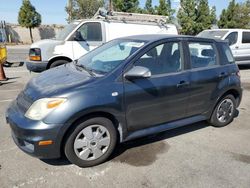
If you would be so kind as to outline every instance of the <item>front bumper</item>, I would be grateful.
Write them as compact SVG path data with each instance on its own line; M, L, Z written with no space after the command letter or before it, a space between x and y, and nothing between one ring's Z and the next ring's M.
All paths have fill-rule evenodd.
M48 62L42 61L27 61L29 62L25 62L27 69L32 72L39 72L37 73L45 71L47 68Z
M63 125L55 124L46 124L41 121L37 121L31 120L25 117L23 112L20 109L19 110L15 100L7 110L6 115L6 122L10 125L12 132L12 136L14 141L19 148L26 153L33 156L38 158L45 159L59 158L61 155L61 147L62 135L60 134L60 130ZM46 140L52 140L53 144L45 146L38 146L39 141L44 141Z

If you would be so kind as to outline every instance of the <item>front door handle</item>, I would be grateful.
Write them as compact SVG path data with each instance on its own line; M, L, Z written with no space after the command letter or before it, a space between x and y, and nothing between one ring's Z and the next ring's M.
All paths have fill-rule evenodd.
M190 83L186 81L182 80L184 81L180 81L177 85L177 87L181 87L188 86Z

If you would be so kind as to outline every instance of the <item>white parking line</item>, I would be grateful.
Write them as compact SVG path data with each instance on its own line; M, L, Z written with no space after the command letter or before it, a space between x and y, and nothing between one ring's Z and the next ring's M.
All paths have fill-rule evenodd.
M13 100L14 99L9 99L5 100L0 100L0 103L9 102Z
M11 90L0 90L0 92L9 92L20 91L20 89L15 89Z
M13 71L9 71L7 70L4 72L9 73L20 73L18 72L23 73L24 72L29 73L29 71L25 70Z

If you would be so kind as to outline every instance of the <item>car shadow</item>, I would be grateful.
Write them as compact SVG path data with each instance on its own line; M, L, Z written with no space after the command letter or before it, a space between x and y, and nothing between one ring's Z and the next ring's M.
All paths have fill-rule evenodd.
M250 64L246 64L244 65L238 65L239 69L242 70L246 70L250 69Z
M147 146L150 148L153 144L170 138L179 136L188 133L193 132L207 127L210 125L206 122L205 121L193 124L192 124L178 128L166 131L161 133L155 134L145 137L119 144L119 145L115 150L108 160L109 161L115 162L120 160L120 158L124 158L122 156L125 152L133 149L142 147ZM72 164L67 160L67 159L64 155L62 158L58 159L39 159L43 162L50 165L55 166L63 166ZM134 157L134 161L136 156L132 156L130 157ZM159 147L159 149L163 148L165 147ZM129 156L125 156L126 159Z

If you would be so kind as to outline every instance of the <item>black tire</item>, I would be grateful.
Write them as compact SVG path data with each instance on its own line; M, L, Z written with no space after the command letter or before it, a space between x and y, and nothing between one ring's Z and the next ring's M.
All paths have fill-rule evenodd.
M117 132L112 122L108 119L102 117L99 117L95 118L89 119L76 125L74 129L71 130L65 143L64 150L66 156L69 161L74 164L80 167L89 167L101 164L107 160L114 150L117 142ZM78 136L85 128L94 126L96 125L100 125L104 127L105 127L109 134L110 138L110 143L107 149L103 155L96 159L92 160L83 160L79 157L77 155L75 151L74 144ZM86 148L88 147L83 146Z
M223 127L231 123L233 120L235 116L236 112L236 100L234 96L232 95L227 95L225 96L221 99L220 100L217 104L209 121L210 124L215 127ZM232 110L228 110L231 112L229 113L228 111L227 118L225 120L225 122L220 121L218 117L219 115L217 117L218 109L221 108L221 105L224 101L224 104L226 100L231 101L233 106L232 108L227 108ZM231 115L231 116L229 115L230 113Z
M53 68L64 64L69 63L69 61L65 60L57 60L55 61L51 64L49 68Z

